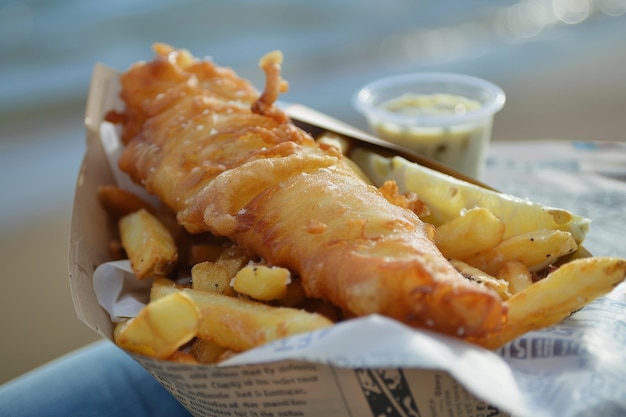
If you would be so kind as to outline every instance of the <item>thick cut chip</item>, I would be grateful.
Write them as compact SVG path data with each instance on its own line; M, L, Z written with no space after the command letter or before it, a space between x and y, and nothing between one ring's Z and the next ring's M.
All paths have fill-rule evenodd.
M150 204L134 193L113 185L104 185L99 187L98 188L98 197L101 204L113 218L119 218L136 211L143 209L153 212L154 208Z
M502 330L486 337L472 340L479 344L492 349L498 348L518 337L530 331L544 328L557 324L571 314L599 297L608 293L624 280L626 273L626 260L610 257L592 257L588 258L577 259L563 265L546 277L514 295L507 300L509 311L508 320Z
M192 282L192 286L194 289L213 292L226 295L233 295L233 291L230 285L231 278L228 271L227 267L222 264L207 261L194 265L191 270Z
M221 360L223 356L229 354L231 351L210 341L198 338L191 344L190 354L199 362L205 364L216 364Z
M297 334L315 330L330 326L334 323L320 314L306 312L302 310L283 307L273 307L263 303L223 295L212 292L195 290L190 288L178 288L172 281L165 279L156 279L152 288L151 299L157 299L175 293L182 292L191 299L198 309L200 316L199 330L196 336L210 341L234 351L244 351L274 340Z
M233 280L233 286L236 291L261 301L270 301L284 298L287 294L287 287L291 280L291 275L289 270L284 268L253 264L246 266L237 272Z
M557 230L541 230L539 231L526 233L504 240L494 248L486 250L463 260L467 263L491 275L497 275L499 270L508 262L517 261L524 263L532 272L538 271L556 262L558 258L575 252L578 247L570 233Z
M520 292L533 284L532 275L526 265L518 261L512 261L504 264L497 274L497 278L508 283L508 287L513 294Z
M511 296L511 292L509 290L507 282L490 275L468 264L458 260L453 259L449 261L464 277L472 281L477 282L496 291L501 298L505 300Z
M178 251L173 237L166 227L144 208L120 218L119 225L121 243L129 258L133 271L139 280L157 275L167 275L174 267L178 259Z
M466 211L459 216L443 224L436 229L435 240L436 245L447 258L458 259L465 259L475 254L496 247L501 240L504 234L505 226L503 222L487 209L477 207Z
M177 292L151 302L143 308L137 316L117 325L114 332L114 339L117 345L129 351L157 358L164 359L169 357L183 345L193 339L199 327L199 315L191 299L183 293Z

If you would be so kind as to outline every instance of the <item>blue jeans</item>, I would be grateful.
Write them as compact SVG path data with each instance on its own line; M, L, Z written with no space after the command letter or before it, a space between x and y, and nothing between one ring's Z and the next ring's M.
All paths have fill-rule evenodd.
M82 348L0 386L0 416L19 417L23 416L96 417L118 416L149 417L165 416L170 417L190 415L153 377L131 358L109 341L100 341Z

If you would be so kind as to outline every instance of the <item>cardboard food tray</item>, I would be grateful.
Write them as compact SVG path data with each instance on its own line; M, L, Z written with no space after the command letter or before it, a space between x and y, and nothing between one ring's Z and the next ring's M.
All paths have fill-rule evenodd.
M129 353L194 415L199 416L422 416L503 416L514 411L516 416L543 414L536 410L532 411L509 365L496 353L438 334L409 328L383 317L373 316L348 321L324 330L284 339L238 355L218 366L184 364L164 361ZM70 238L69 266L72 295L78 318L103 337L111 341L114 326L108 313L99 304L91 282L96 267L109 260L109 244L114 228L98 201L97 186L116 182L100 140L100 128L106 111L118 105L118 72L98 64L94 71L85 115L86 151L77 182ZM334 121L313 113L303 117L302 127L316 128L315 117L320 117L318 128L328 129ZM305 113L307 108L292 108L294 118ZM349 133L350 128L340 124L336 128L344 134Z

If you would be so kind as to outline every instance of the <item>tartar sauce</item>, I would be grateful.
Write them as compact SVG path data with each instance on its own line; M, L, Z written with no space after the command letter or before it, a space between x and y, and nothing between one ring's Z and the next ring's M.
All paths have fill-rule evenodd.
M383 139L400 145L442 162L463 172L475 178L480 178L486 150L491 134L492 119L448 125L435 125L403 124L392 121L372 120L372 129ZM380 108L386 111L406 116L408 121L413 116L420 116L432 117L457 115L461 116L481 108L481 103L462 96L439 93L433 94L406 94L395 98L381 104Z

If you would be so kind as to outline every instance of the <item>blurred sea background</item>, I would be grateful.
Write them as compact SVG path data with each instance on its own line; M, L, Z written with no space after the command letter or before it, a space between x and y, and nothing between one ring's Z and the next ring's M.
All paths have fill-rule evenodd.
M626 0L432 0L262 1L140 0L40 0L14 1L0 0L0 270L3 288L0 294L0 384L98 337L76 319L69 291L67 265L69 226L75 182L84 149L83 115L92 71L97 62L122 70L137 60L150 60L154 41L188 49L196 56L213 58L218 64L231 67L262 89L264 78L257 61L265 53L278 48L284 53L283 77L291 84L282 101L302 103L364 129L365 122L351 107L352 96L363 84L382 76L415 71L444 71L465 73L488 79L503 88L507 95L506 107L495 118L493 141L544 139L626 141Z

